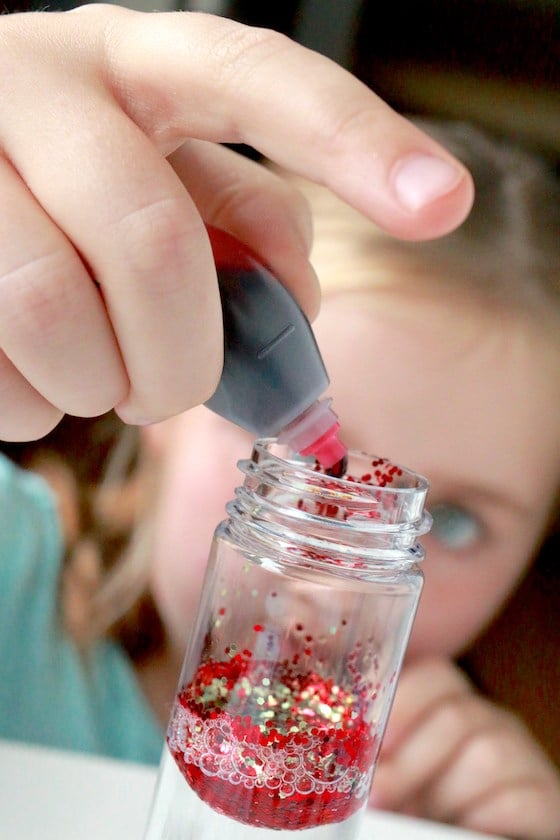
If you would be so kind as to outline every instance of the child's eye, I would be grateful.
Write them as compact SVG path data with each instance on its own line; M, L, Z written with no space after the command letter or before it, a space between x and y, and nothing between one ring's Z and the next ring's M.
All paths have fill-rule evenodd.
M483 533L483 527L479 519L467 510L456 504L440 503L430 510L433 518L433 524L431 532L432 536L449 549L463 549L474 545L481 537Z

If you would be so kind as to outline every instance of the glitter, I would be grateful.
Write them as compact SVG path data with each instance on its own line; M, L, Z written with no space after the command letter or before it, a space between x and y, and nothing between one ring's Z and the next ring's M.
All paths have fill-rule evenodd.
M236 653L229 661L204 660L194 678L177 696L168 735L169 747L184 777L200 798L217 811L247 824L274 829L289 827L295 830L344 821L364 804L368 796L377 744L375 732L365 716L368 706L362 683L353 689L322 677L313 671L301 672L277 663L273 676L266 675L270 663Z

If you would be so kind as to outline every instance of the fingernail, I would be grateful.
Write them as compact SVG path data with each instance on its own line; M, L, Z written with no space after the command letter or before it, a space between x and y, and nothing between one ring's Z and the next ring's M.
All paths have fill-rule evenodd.
M428 204L450 192L460 181L464 177L464 173L461 169L442 159L428 155L418 154L412 154L397 161L392 174L393 185L400 204L408 211L416 211Z

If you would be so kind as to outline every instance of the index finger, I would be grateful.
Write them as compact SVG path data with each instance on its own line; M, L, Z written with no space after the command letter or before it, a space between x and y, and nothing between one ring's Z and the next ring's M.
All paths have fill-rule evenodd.
M280 165L326 186L390 233L403 238L426 239L447 233L465 219L473 200L473 185L467 170L433 140L395 112L361 82L333 62L272 31L245 26L221 17L197 13L142 14L119 8L119 15L111 9L111 24L105 28L104 48L109 78L120 104L166 155L188 137L249 144ZM85 6L79 14L109 14L100 7Z

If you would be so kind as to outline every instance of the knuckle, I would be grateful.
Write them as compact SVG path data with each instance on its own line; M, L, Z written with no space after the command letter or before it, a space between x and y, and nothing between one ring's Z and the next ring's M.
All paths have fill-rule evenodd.
M225 81L240 81L239 74L245 81L256 72L260 71L261 65L282 50L289 49L291 42L286 36L273 30L261 27L250 27L239 24L233 25L229 24L223 28L215 43L214 55L217 60L216 66L223 75Z
M343 108L335 107L329 110L327 119L323 125L324 134L321 138L321 144L327 154L330 152L331 156L337 158L345 151L348 135L359 134L369 131L375 118L370 105L357 104Z
M112 237L124 255L130 276L136 278L140 275L147 284L147 290L151 289L159 295L175 291L178 287L182 287L182 270L189 252L189 236L182 206L178 198L166 197L136 208L122 217L114 223Z
M476 732L472 734L465 746L465 753L468 757L471 766L476 768L481 777L486 777L490 779L499 779L509 767L509 760L511 751L508 747L508 740L504 732L500 729L487 728Z
M270 226L272 220L281 224L289 223L289 228L292 232L294 224L307 248L311 247L313 226L311 209L308 199L293 184L278 178L264 182L251 180L241 176L233 181L224 189L215 196L213 205L210 209L210 216L219 227L222 223L226 230L230 221L237 218L250 217ZM268 192L263 192L263 183L267 184ZM266 203L262 202L266 194Z
M245 209L258 201L259 197L254 188L240 179L231 183L216 196L210 214L214 223L219 227L221 223L227 226L227 221L237 215L239 210Z
M273 63L280 64L281 54L293 49L293 44L287 36L269 29L256 27L250 27L239 25L225 27L213 44L214 89L227 92L233 92L236 98L238 93L245 99L248 90L262 86L262 80L267 68ZM227 140L242 142L244 138L236 127L235 118L231 116L230 135Z
M4 328L27 332L40 331L43 336L47 336L53 332L64 312L64 304L69 292L68 284L60 281L67 276L69 268L66 256L61 249L27 260L17 266L9 268L0 274L0 322Z
M472 705L465 696L456 696L451 698L439 708L438 715L439 723L442 732L453 733L462 733L467 734L473 727L473 710Z

